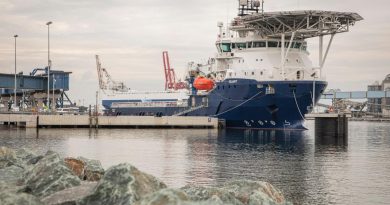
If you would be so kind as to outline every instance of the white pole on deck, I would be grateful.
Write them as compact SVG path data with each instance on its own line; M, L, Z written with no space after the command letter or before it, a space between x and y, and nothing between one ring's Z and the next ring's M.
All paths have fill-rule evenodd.
M319 37L319 64L320 72L320 76L322 76L322 72L323 60L323 35L322 35L320 36Z
M284 81L285 79L285 73L284 69L285 59L285 35L284 32L281 36L281 45L282 43L281 48L281 63L282 77Z

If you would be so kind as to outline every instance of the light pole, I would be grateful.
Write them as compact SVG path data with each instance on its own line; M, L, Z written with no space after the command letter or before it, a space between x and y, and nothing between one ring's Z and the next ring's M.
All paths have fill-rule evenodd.
M47 82L48 82L47 87L47 106L50 111L50 102L49 104L50 100L49 96L50 94L50 69L51 65L50 54L50 25L53 23L50 21L46 23L46 24L48 28L48 64L47 79L48 77Z
M53 101L52 110L55 111L56 110L55 95L55 87L56 81L54 73L53 76L53 89L52 93L53 91L52 96L53 94L52 99L53 100L52 103Z
M17 68L16 53L16 39L18 36L19 35L14 35L15 43L15 62L14 77L14 106L16 109L17 105L17 97L16 97L17 83L16 72Z

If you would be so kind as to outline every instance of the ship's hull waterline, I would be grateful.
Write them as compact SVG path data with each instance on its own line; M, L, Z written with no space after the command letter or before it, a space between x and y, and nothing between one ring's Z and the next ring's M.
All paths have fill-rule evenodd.
M188 99L188 106L158 107L112 107L108 104L103 102L106 109L105 113L108 115L143 115L166 116L176 115L189 116L205 116L216 117L220 119L224 119L228 128L272 129L303 129L304 115L309 112L313 102L312 94L314 89L315 95L315 103L319 100L322 93L327 86L327 82L323 81L260 81L245 79L231 79L217 83L214 89L207 94L203 95L191 95ZM119 102L127 100L116 100L111 102ZM315 83L315 89L312 88Z

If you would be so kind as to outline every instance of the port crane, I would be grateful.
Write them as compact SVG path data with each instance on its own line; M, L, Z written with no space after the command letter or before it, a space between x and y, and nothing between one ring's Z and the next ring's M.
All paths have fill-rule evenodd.
M102 68L100 60L98 55L96 55L96 59L97 69L99 84L99 88L104 91L107 90L121 92L127 92L130 90L123 82L119 82L112 79L112 78L105 68Z
M187 89L188 87L187 83L183 82L180 79L177 83L176 80L176 76L175 72L173 68L171 68L170 63L168 52L169 51L163 51L163 60L165 79L165 90L176 90Z

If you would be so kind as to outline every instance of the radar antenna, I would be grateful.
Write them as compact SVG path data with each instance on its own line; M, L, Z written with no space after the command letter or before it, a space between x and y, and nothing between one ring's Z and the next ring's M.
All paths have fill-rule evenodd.
M264 11L264 0L239 0L239 11L238 16L245 16L254 13L259 13L260 10L263 15Z

